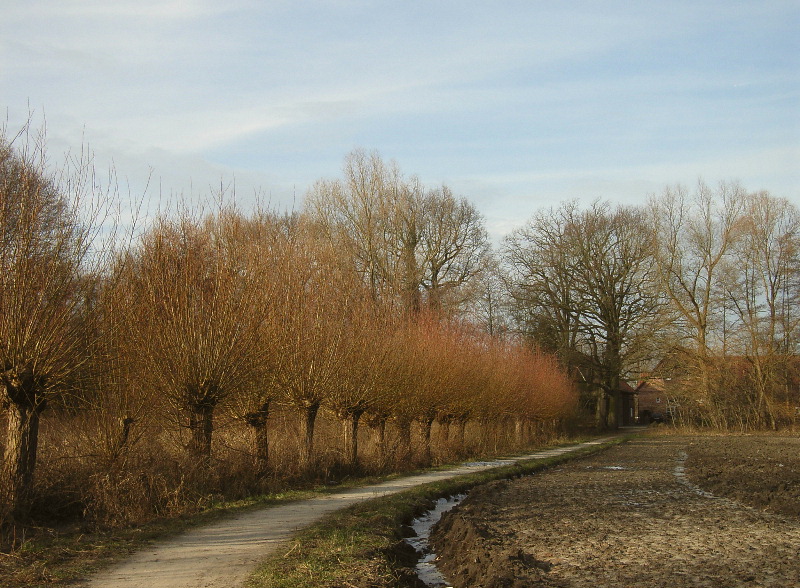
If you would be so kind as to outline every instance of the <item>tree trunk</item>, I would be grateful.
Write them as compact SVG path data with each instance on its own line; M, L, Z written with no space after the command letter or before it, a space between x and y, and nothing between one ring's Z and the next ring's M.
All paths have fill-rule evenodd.
M525 420L521 417L515 419L515 442L518 447L523 447L525 444Z
M384 416L379 416L371 415L367 422L368 426L375 432L375 442L378 447L381 464L386 465L387 456L386 435L386 428L387 418Z
M421 426L423 458L425 464L430 464L432 461L431 436L432 425L435 419L432 417L426 417L420 421Z
M136 419L130 416L125 417L120 417L118 422L120 427L118 436L111 442L108 466L110 466L126 454L129 444L131 426L136 422Z
M466 418L457 418L456 421L456 425L454 437L454 444L458 452L463 452L465 449L465 432L467 420Z
M129 416L120 418L120 434L117 440L116 447L116 454L119 454L127 448L130 436L130 432L131 426L135 423L136 419L132 417Z
M350 466L355 467L358 465L358 433L359 421L364 411L348 411L343 421L343 436L347 461Z
M613 411L611 415L612 419L611 426L612 429L617 429L621 427L623 423L623 413L622 392L617 388L612 394L612 405Z
M596 412L597 424L598 430L603 431L607 429L608 425L609 404L609 400L608 396L604 390L598 390L597 413Z
M401 461L407 460L411 454L411 421L405 418L397 421L397 425L399 438L398 457Z
M437 420L440 430L440 436L441 442L443 447L448 447L450 443L450 425L453 419L452 415L446 414L448 415L441 415Z
M269 415L269 408L270 402L266 401L255 411L245 415L245 420L251 428L252 434L252 444L255 461L256 470L258 477L262 477L267 473L269 464L269 440L267 423Z
M202 403L198 404L194 404L190 407L189 418L190 439L189 450L191 456L196 460L198 465L204 468L210 465L212 435L213 435L213 421L214 405L209 403Z
M320 405L320 403L312 403L304 407L303 412L303 417L301 420L301 427L300 436L302 445L300 459L301 464L305 469L310 466L312 461L314 433L315 422Z
M33 476L37 458L38 436L41 409L25 404L9 402L7 412L7 427L6 444L3 463L3 482L11 512L24 518L31 495L33 482Z

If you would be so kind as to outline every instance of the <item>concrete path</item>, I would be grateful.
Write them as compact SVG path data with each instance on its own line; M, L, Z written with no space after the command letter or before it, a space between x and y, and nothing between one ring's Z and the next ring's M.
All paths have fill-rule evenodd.
M450 470L424 473L316 498L239 514L205 527L194 529L168 541L156 544L139 552L120 564L96 575L83 585L89 588L231 588L242 585L260 561L290 539L294 532L315 522L327 514L364 500L390 495L425 483L437 481L511 464L517 461L546 458L574 451L582 447L601 444L611 437L581 444L545 450L516 458L467 463Z

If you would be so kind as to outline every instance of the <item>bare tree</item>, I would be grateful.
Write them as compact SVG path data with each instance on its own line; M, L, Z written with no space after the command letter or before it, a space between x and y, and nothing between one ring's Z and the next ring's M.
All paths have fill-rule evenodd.
M474 293L461 287L480 276L488 269L490 248L483 218L473 205L463 198L456 198L447 186L440 189L429 191L425 194L421 207L421 215L423 219L420 248L421 265L423 269L421 285L427 293L429 306L432 310L439 311L448 306L456 309Z
M421 434L422 446L422 461L429 464L433 459L431 443L432 426L437 418L448 418L457 388L456 383L463 374L459 369L459 361L453 351L457 330L451 325L439 321L437 316L433 314L417 317L410 327L417 357L412 366L412 388L406 392L413 400L413 413Z
M305 468L312 466L315 425L319 409L337 386L347 348L349 334L346 320L348 307L352 300L345 273L337 271L336 253L327 241L320 237L318 224L301 217L294 229L296 237L289 261L292 269L273 303L275 307L275 319L281 328L277 335L281 351L275 370L276 383L280 386L283 401L300 411L300 463Z
M388 466L392 457L386 434L387 423L391 421L397 428L399 435L398 460L403 461L410 455L411 445L411 434L410 425L414 418L414 398L408 391L413 389L415 373L413 367L418 359L418 355L408 328L408 321L385 312L385 327L380 343L387 350L382 367L372 373L375 394L365 414L367 424L376 434L382 465Z
M319 181L307 196L306 207L323 228L328 239L342 251L346 263L350 263L369 286L375 299L399 305L407 311L418 313L425 302L427 306L438 310L448 305L456 309L463 301L465 291L458 291L485 269L489 247L482 217L466 199L456 198L446 186L436 190L426 190L416 178L405 178L395 164L386 164L378 154L356 150L346 157L343 180Z
M240 267L229 255L230 251L215 219L205 222L184 210L177 219L160 218L143 237L138 248L121 261L125 266L127 324L125 330L131 353L136 355L143 382L159 392L169 410L169 414L189 432L188 453L201 466L208 464L211 453L214 412L221 401L240 388L253 385L261 365L261 325L264 319L258 281L240 271Z
M726 260L734 254L734 247L742 236L745 192L738 184L721 183L715 191L701 181L692 196L685 187L667 188L660 197L652 199L648 208L651 216L651 224L656 246L655 266L658 271L660 284L685 327L685 336L691 344L681 347L697 375L700 400L713 407L712 340L714 323L723 307L721 299L720 278ZM721 422L712 414L712 424L719 426Z
M569 244L571 227L578 212L577 203L567 203L555 210L541 210L530 221L507 237L504 243L504 257L507 271L503 275L504 285L510 296L513 318L523 331L545 349L558 355L564 364L572 371L576 365L582 313L582 302L575 289L570 269L578 263L574 250Z
M75 391L88 358L87 351L91 334L86 327L86 302L93 292L98 268L93 265L103 263L103 256L93 248L108 202L106 195L92 192L97 186L89 160L68 161L60 178L48 177L43 137L25 142L25 130L14 140L25 143L18 150L15 143L0 134L0 397L7 414L7 433L2 468L2 491L12 513L22 514L30 497L37 454L40 415L48 406Z
M278 380L278 369L286 353L284 332L286 327L281 323L279 310L286 284L295 277L293 264L297 235L297 215L280 215L265 209L258 209L250 216L245 216L237 211L227 211L219 217L220 232L227 252L225 256L240 278L245 279L257 298L257 306L250 311L258 314L258 350L252 355L249 382L237 388L227 399L226 407L234 417L246 423L251 435L252 449L257 475L264 476L268 471L270 463L270 438L268 426L273 403L283 398L283 391Z
M620 207L612 211L605 205L596 205L582 214L573 234L578 264L573 269L575 289L585 302L582 313L581 328L589 344L590 354L601 375L601 387L613 400L614 415L611 422L616 426L622 424L622 410L620 386L621 379L626 372L639 358L639 353L646 349L646 339L659 314L662 299L656 290L652 259L651 239L643 215L635 209ZM604 416L601 402L601 423Z
M385 164L377 153L367 153L362 150L355 150L346 157L344 167L344 178L339 180L322 180L316 183L306 196L306 208L319 224L329 241L346 254L346 260L368 285L375 300L384 299L395 289L398 278L401 253L395 238L395 230L392 225L399 206L395 202L406 193L405 182L396 166Z
M343 439L347 463L352 467L359 466L359 447L358 440L359 424L363 415L369 411L383 418L374 424L384 427L388 415L385 396L389 389L385 381L396 360L393 356L398 351L392 347L393 340L390 335L395 327L394 320L370 299L367 292L358 284L351 284L355 293L360 291L361 295L352 296L346 310L346 315L342 317L347 333L345 339L336 383L330 391L326 402L343 424ZM378 441L383 444L383 438Z
M721 281L727 305L735 316L738 327L740 346L736 351L747 360L755 397L750 404L745 397L738 400L743 405L751 404L757 426L776 427L774 400L786 378L797 322L790 309L797 294L797 278L800 265L797 254L800 247L800 215L796 207L784 199L779 199L763 192L747 195L745 213L742 220L742 235L734 245L734 254L727 264Z
M579 210L575 204L569 203L538 216L526 227L508 240L506 249L511 270L510 284L518 316L523 316L534 329L530 334L554 350L577 372L579 365L588 361L596 377L591 383L598 386L597 409L598 424L604 428L609 419L609 399L614 409L611 420L612 427L621 424L620 379L635 362L642 347L642 336L658 317L662 300L653 285L651 238L642 214L634 209L621 207L612 210L608 204L596 203L585 210Z

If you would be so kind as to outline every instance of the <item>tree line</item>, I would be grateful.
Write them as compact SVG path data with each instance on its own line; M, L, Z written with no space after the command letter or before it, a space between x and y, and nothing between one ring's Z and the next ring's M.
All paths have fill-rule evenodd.
M748 192L736 182L723 182L714 188L701 181L691 190L682 186L669 187L642 206L614 206L602 201L583 208L573 201L539 212L523 227L513 232L504 242L505 279L514 326L544 348L557 354L583 388L583 404L596 413L600 424L621 422L620 378L634 382L655 379L665 383L672 417L683 424L742 429L775 428L796 423L800 406L800 363L797 356L800 282L800 213L794 204L765 192Z
M115 193L101 190L90 161L70 159L58 176L49 172L42 139L4 138L0 143L0 386L3 408L2 521L12 521L45 504L109 525L200 507L209 500L274 489L293 477L322 480L355 472L392 470L469 454L519 448L583 414L601 429L621 424L621 384L654 377L669 382L670 403L679 422L719 427L772 428L795 422L798 403L797 374L798 212L793 204L764 192L749 193L736 183L667 188L644 206L568 202L538 211L494 248L476 207L444 186L428 187L376 153L356 149L345 158L342 176L313 184L300 211L242 210L223 192L201 205L175 204L128 233L115 221Z
M429 189L371 153L356 151L345 160L344 178L315 184L302 211L283 213L259 207L245 213L221 193L203 207L179 204L147 220L143 229L126 235L113 223L113 195L99 190L89 161L70 161L61 177L49 175L42 141L2 141L0 151L0 352L3 411L2 522L22 521L32 508L69 512L108 526L200 506L215 496L240 496L275 488L293 476L326 481L331 475L402 468L475 452L523 447L537 435L554 434L575 409L575 389L555 358L520 340L489 336L467 318L470 302L489 266L490 248L481 216L472 205L446 188Z

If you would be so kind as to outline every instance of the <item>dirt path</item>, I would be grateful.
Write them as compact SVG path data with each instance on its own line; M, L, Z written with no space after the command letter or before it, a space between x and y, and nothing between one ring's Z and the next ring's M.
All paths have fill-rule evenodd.
M260 560L287 541L296 530L309 525L331 512L348 506L362 500L388 495L422 484L509 464L515 460L496 461L467 464L452 470L426 473L318 498L241 514L210 526L196 529L167 542L161 543L139 552L121 564L97 575L84 585L93 588L230 588L242 584ZM584 444L548 450L515 459L540 459L572 451L584 445L594 445L602 443L605 439Z
M440 559L439 566L453 585L479 588L564 587L621 588L646 586L651 588L768 586L786 588L800 586L800 519L765 512L728 499L716 497L692 483L685 473L687 454L692 451L690 438L643 437L583 460L566 463L551 470L518 480L494 483L477 489L456 509L444 517L431 539ZM724 461L715 465L725 469Z

